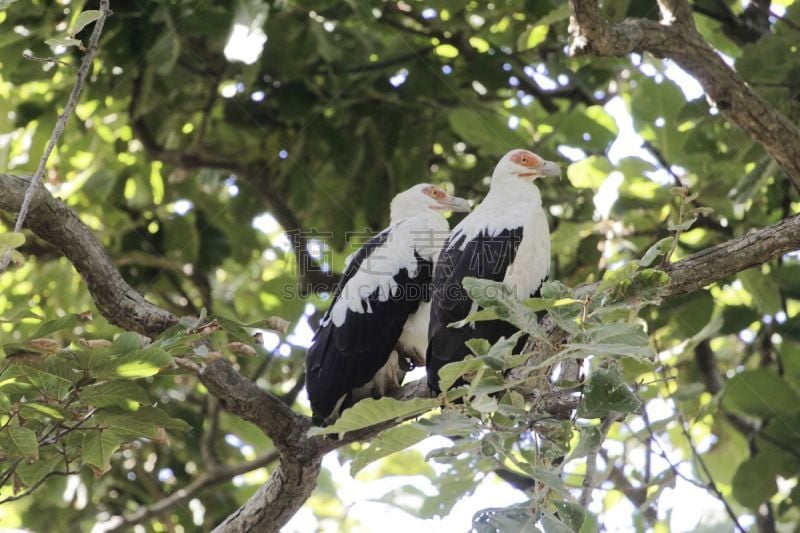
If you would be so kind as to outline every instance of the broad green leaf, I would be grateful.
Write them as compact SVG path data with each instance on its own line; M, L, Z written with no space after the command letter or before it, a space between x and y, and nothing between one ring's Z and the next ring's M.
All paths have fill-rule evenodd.
M668 251L674 239L673 237L665 237L654 244L649 248L638 262L639 266L643 267L647 267L651 265L654 260Z
M30 487L50 473L57 470L64 470L61 466L64 462L63 456L57 453L53 453L49 456L32 461L24 461L19 464L15 472L20 478L23 484Z
M4 250L13 249L17 248L21 246L25 243L25 235L21 233L9 232L5 233L0 233L0 250Z
M9 369L5 377L22 376L30 383L44 392L51 397L57 399L63 399L73 388L73 379L78 379L79 375L73 371L66 361L56 356L51 356L42 361L37 361L30 364L19 364Z
M602 442L602 434L597 426L583 426L580 431L580 439L575 449L571 451L565 462L585 457L593 450L595 450Z
M123 332L114 339L112 347L115 355L122 355L138 350L141 346L141 341L139 335L133 332Z
M474 515L472 522L472 529L478 533L516 532L514 533L539 533L540 531L536 525L539 519L539 515L534 515L531 511L530 504L516 504L509 507L503 508L492 508L481 510Z
M16 426L8 426L0 432L0 449L2 449L4 454L14 457L19 457L29 459L37 459L39 446L35 432L28 428Z
M635 359L648 360L652 360L655 354L653 350L646 346L638 346L620 343L596 343L592 344L570 343L564 346L563 351L570 353L570 357L576 357L583 358L592 355L604 358L617 359L623 357L630 357Z
M641 403L622 380L619 372L611 370L598 370L592 374L584 388L584 398L577 410L577 417L582 418L601 418L613 413L627 413L634 412L640 407Z
M85 10L80 13L75 21L72 25L69 32L72 36L78 33L89 24L99 19L102 15L101 11L97 10Z
M74 46L81 48L83 47L83 43L78 39L68 36L61 36L45 40L45 44L47 44L52 47L63 46L67 47Z
M56 332L67 329L71 329L87 321L86 318L79 314L68 314L57 319L45 321L39 326L31 336L31 338L40 338L47 337Z
M744 461L738 468L732 482L734 497L743 505L752 509L756 509L762 503L774 495L778 490L775 475L777 471L773 461L764 454L759 454Z
M111 428L110 429L97 430L85 431L82 446L82 462L92 467L96 477L101 476L110 470L110 459L113 454L126 439Z
M726 382L722 400L722 407L746 415L762 418L775 418L796 413L800 400L800 396L783 378L772 371L765 369L746 370L732 377Z
M507 119L496 112L489 109L479 109L458 107L448 114L448 120L451 128L466 142L479 148L486 153L500 156L509 150L526 144L530 140L527 136L510 129L507 123Z
M571 164L567 169L567 176L571 184L577 188L587 188L597 190L607 178L614 168L606 157L596 156L592 156Z
M560 520L556 515L545 513L541 519L541 523L544 529L545 533L575 533L575 530L574 530Z
M466 374L476 371L484 366L484 362L480 358L472 357L468 357L463 360L447 364L439 369L439 386L441 390L445 391L450 389L455 383L455 382Z
M368 398L358 402L352 407L344 411L339 419L332 425L325 427L314 427L309 430L308 435L312 436L335 433L343 433L369 427L384 422L395 420L400 420L421 414L439 405L439 400L432 399L415 398L407 401L403 401L388 397L377 399Z
M151 346L107 361L99 366L94 377L105 379L121 378L126 379L135 379L155 375L172 363L172 357L159 347Z
M128 408L132 402L140 404L146 404L149 400L147 392L141 386L134 382L122 380L115 380L86 387L81 390L80 395L81 400L93 406L99 407L118 406L122 408Z
M419 442L427 437L429 433L428 429L416 423L410 423L387 429L372 440L367 448L360 450L351 463L350 472L353 477L365 467L375 461L391 454L410 447Z
M107 408L99 410L95 417L98 426L111 429L118 435L131 439L144 437L153 438L159 437L159 427L183 432L191 430L191 426L182 420L170 417L162 410L156 407L144 406L135 411L124 411L117 408Z
M26 402L20 405L20 413L26 418L37 418L43 415L58 420L63 420L64 416L60 410L52 406L36 402Z
M744 288L752 297L759 312L763 314L771 315L776 313L781 310L782 305L779 287L771 277L764 274L758 269L750 269L737 274Z
M553 503L558 510L559 516L562 522L573 532L580 532L586 518L586 509L580 505L576 503L565 501Z
M517 51L525 51L534 48L546 40L549 29L548 25L534 25L536 26L531 26L522 33L517 41Z

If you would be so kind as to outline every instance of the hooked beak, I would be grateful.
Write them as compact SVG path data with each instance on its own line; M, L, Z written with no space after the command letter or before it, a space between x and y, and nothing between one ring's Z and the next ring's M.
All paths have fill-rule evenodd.
M541 168L542 170L542 176L551 177L557 176L561 179L562 173L561 167L557 163L550 161L545 160Z
M470 212L471 208L470 204L466 199L454 196L450 196L444 199L440 200L439 199L439 203L447 209L449 209L455 212Z

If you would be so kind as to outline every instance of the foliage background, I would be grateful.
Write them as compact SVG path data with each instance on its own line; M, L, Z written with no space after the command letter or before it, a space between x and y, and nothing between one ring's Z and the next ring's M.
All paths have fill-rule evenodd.
M101 239L128 281L155 303L180 315L198 315L202 308L247 324L275 314L292 322L292 335L267 334L263 354L239 360L242 372L302 410L303 345L325 306L325 294L305 294L310 283L330 284L325 270L342 271L348 232L383 228L392 195L421 180L445 184L461 195L480 200L495 160L511 147L532 146L543 158L566 161L568 179L541 186L553 237L553 278L569 286L600 280L604 273L640 256L679 224L680 199L669 188L684 185L699 195L691 207L710 207L679 238L673 260L798 213L797 193L763 148L718 114L670 62L636 55L619 59L573 58L566 55L568 11L565 1L426 2L208 1L119 1L103 35L94 74L45 176L50 190L73 208ZM798 523L800 352L800 264L789 256L702 290L643 310L651 345L659 354L655 369L624 361L624 376L646 403L646 411L613 428L600 465L611 481L595 494L595 512L633 504L632 523L669 524L669 508L657 505L662 493L682 476L704 487L712 480L745 524L770 520L790 530ZM195 381L161 373L143 380L148 397L192 429L163 438L141 439L110 457L110 473L97 479L87 467L75 478L51 478L31 496L0 508L4 526L24 525L36 530L84 527L138 510L191 483L213 464L249 462L272 451L272 444L253 426L219 410ZM31 60L24 56L51 57L77 66L80 50L44 42L69 30L80 11L97 7L92 1L9 2L0 14L0 167L18 175L32 173L75 78L69 66ZM771 7L790 21L760 18L738 1L695 1L696 22L701 32L760 94L795 122L800 118L799 7L789 0L776 0ZM30 236L21 249L26 264L0 277L3 345L30 339L40 324L20 314L29 311L49 319L90 310L95 318L52 335L63 344L78 338L113 338L120 331L102 320L76 272L58 250ZM442 476L415 449L398 453L359 475L363 480L412 474L429 478L438 491L422 498L404 485L381 498L424 519L447 515L455 501L479 482L500 483L489 466L456 460ZM266 479L268 466L196 493L197 504L176 506L147 522L155 529L208 527L221 521ZM354 528L330 475L326 471L308 505L322 525ZM659 16L655 2L615 0L602 5L609 18ZM295 250L307 246L324 270L298 282ZM251 40L238 51L248 62L234 60L233 36L250 34ZM703 517L704 527L731 527L724 513ZM298 228L319 230L318 237L283 233ZM356 446L339 452L341 461L351 458ZM10 230L14 219L3 213L2 224ZM700 466L687 434L709 471Z

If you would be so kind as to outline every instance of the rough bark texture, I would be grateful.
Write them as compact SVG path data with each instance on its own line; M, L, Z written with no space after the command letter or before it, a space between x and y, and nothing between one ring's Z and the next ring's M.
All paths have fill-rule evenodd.
M192 370L225 410L257 425L274 443L280 455L280 462L267 483L254 494L245 505L218 526L218 532L277 531L294 515L314 489L322 458L327 452L357 440L368 440L399 421L393 421L345 435L340 439L306 436L311 423L309 418L294 412L278 397L260 388L234 370L228 362L220 359L202 366L183 360L182 367ZM154 336L176 322L176 317L148 302L122 278L99 241L70 208L51 196L44 187L39 187L34 197L26 226L38 236L57 247L70 259L86 282L89 290L102 314L111 322L127 330ZM800 214L700 252L667 267L671 280L665 297L691 292L741 271L764 263L800 247ZM19 208L29 180L0 173L0 210L15 213ZM568 412L575 407L574 397L537 398L541 408L553 412L560 409ZM392 395L401 399L428 396L428 391L423 380L407 384ZM557 345L563 341L564 333L549 321L542 324L551 336L549 345ZM534 350L545 350L543 343Z
M244 505L213 530L216 533L269 533L279 531L294 515L300 509L316 486L316 481L321 468L322 456L317 455L305 463L296 461L283 460L273 473L268 481L253 494Z
M698 32L693 21L689 4L684 0L659 0L663 20L659 23L651 20L629 18L611 25L600 10L597 0L570 0L571 14L570 32L572 36L571 53L575 55L589 55L623 57L633 52L640 53L648 52L659 58L670 58L699 81L711 102L729 119L762 144L787 174L796 188L800 191L800 129L749 87L733 68L732 70Z
M795 215L772 225L710 248L703 250L669 266L666 270L670 277L670 283L668 287L669 295L674 296L691 292L708 285L710 279L719 280L724 279L736 273L762 264L769 260L800 248L800 215Z
M153 337L178 321L176 316L153 305L127 283L113 264L99 240L71 209L50 194L43 186L39 185L35 191L25 225L41 238L57 247L74 265L85 281L99 310L109 321L125 329ZM19 210L27 187L30 181L26 178L0 174L0 210L15 213Z

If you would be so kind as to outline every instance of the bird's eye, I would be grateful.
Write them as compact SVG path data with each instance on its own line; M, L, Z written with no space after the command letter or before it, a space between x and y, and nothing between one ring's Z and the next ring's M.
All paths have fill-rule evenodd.
M528 163L528 158L525 156L524 155L521 159L521 163L525 164Z

